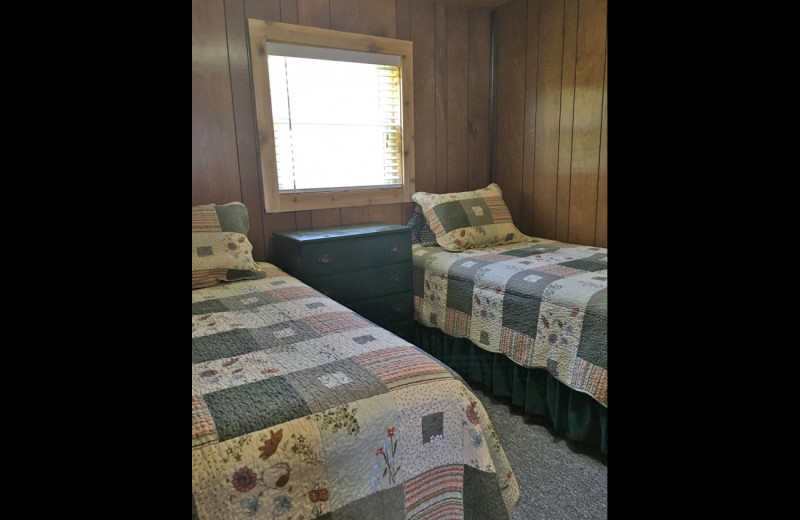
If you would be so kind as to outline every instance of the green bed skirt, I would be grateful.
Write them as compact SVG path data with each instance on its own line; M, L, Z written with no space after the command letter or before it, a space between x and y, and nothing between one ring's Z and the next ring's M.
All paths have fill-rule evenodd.
M497 396L510 397L513 405L522 407L527 414L545 417L551 421L555 430L564 433L569 439L597 447L607 456L607 409L587 394L573 390L557 380L544 369L528 368L518 365L502 354L489 352L476 346L467 339L453 337L415 322L414 336L416 345L446 364L468 381L481 384Z

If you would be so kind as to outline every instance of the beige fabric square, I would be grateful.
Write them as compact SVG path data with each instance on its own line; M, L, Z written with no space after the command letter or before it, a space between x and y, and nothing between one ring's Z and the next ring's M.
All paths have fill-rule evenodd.
M240 201L223 205L210 204L192 207L192 288L196 289L210 286L225 282L264 278L266 273L253 258L252 253L253 248L247 237L249 222L247 208Z

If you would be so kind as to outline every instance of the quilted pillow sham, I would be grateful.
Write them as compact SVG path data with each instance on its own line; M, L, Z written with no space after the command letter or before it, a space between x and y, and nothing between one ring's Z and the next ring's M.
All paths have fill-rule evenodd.
M420 244L424 246L437 246L436 236L431 229L429 224L422 211L421 207L417 204L407 226L412 228L412 244Z
M532 240L532 238L520 232L514 224L510 213L502 197L502 191L496 183L492 183L487 188L463 192L439 194L424 192L417 192L412 195L412 200L419 205L435 236L439 246L450 251L461 251L472 248L479 248Z
M192 207L192 290L232 281L264 278L266 274L252 257L252 246L247 237L249 229L249 218L245 204L239 202L234 202L222 205L210 204Z

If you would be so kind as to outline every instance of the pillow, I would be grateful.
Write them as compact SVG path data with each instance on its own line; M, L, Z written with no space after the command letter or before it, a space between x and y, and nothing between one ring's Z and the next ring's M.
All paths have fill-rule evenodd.
M421 207L417 204L413 213L407 225L412 228L412 244L420 244L424 246L437 246L436 236L431 229L425 216L423 215Z
M438 194L423 192L417 192L412 195L412 200L420 205L423 213L436 237L437 243L446 250L455 251L533 240L534 239L520 232L514 224L510 213L502 198L502 191L496 183L492 183L486 188L465 192Z
M266 274L252 257L252 246L247 237L249 229L249 218L246 206L240 202L233 202L223 205L208 204L192 207L192 289L212 286L220 283L263 278Z

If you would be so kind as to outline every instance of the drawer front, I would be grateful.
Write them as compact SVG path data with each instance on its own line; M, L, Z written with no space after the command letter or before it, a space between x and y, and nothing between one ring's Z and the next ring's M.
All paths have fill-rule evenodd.
M413 293L408 291L378 298L356 302L348 305L348 307L367 319L385 328L387 324L403 321L413 320Z
M303 245L303 265L304 277L310 278L406 262L411 260L411 237L410 232L395 233L357 238L340 239L307 244Z
M411 290L412 276L412 263L409 262L319 277L309 277L304 281L310 286L342 304L346 305L354 302L381 297L400 292L406 292Z

